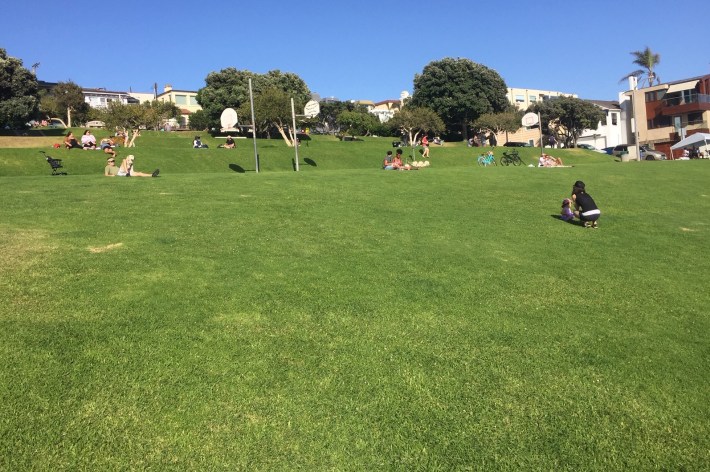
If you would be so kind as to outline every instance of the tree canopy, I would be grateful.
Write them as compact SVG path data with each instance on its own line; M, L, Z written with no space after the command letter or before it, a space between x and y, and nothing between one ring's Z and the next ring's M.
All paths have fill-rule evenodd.
M660 85L660 80L654 70L656 65L660 64L660 55L651 51L649 47L647 47L642 51L632 51L630 54L634 57L633 64L640 66L643 69L638 69L624 76L621 80L622 82L632 76L638 78L645 75L645 80L649 86L653 86L655 82Z
M409 143L413 145L417 142L418 138L421 134L432 133L438 134L445 130L445 125L441 118L432 110L428 108L406 105L388 121L389 125L407 135Z
M273 70L263 74L259 74L246 70L239 70L230 67L217 72L210 72L205 79L206 85L197 92L197 100L211 121L219 122L221 114L225 108L239 109L242 105L249 103L249 89L248 80L252 78L252 88L255 97L267 89L278 89L284 92L288 98L292 97L302 107L310 98L310 91L304 81L297 75L293 73L284 73L278 70ZM290 99L288 104L290 108Z
M596 129L599 123L604 117L603 111L591 102L573 97L561 97L536 103L529 108L530 112L540 113L543 129L543 133L554 136L559 142L563 142L567 147L576 146L577 139L585 129Z
M422 73L414 76L414 93L410 103L413 106L430 108L440 116L449 131L460 130L463 138L467 138L467 125L485 113L494 113L504 111L509 103L506 97L507 87L503 79L496 71L467 59L444 58L430 63L424 68Z
M511 106L508 110L498 113L487 113L482 115L476 120L471 123L471 127L475 130L480 131L489 131L495 134L513 132L517 131L521 126L521 121L523 116L523 112L518 110Z
M127 133L133 132L133 137L127 145L128 146L132 145L136 137L140 134L139 130L144 128L153 129L159 129L164 122L172 118L179 118L180 114L180 110L174 103L156 100L142 103L140 105L128 104L124 104L115 101L109 103L106 109L100 111L100 118L105 124L108 129L115 129L123 131Z
M5 49L0 48L0 125L15 128L20 128L37 114L39 102L38 93L38 86L36 78L29 70L24 67L20 59L8 56Z
M72 126L72 120L79 123L86 122L91 110L89 105L85 100L81 87L73 82L70 81L66 82L59 82L50 92L41 94L40 103L40 111L48 117L65 117L68 126Z
M340 127L342 134L344 135L348 134L352 136L361 135L366 135L371 133L373 129L379 127L379 121L375 116L363 109L356 109L351 111L349 110L342 111L337 118L337 123Z

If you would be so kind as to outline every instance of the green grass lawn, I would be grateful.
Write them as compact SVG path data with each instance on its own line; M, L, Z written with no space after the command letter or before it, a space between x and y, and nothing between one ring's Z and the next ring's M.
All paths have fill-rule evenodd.
M277 140L258 142L262 173L255 174L252 141L239 140L236 152L215 148L220 141L208 138L209 150L191 150L189 135L145 133L134 150L137 170L161 169L160 179L103 178L103 153L44 149L62 160L70 176L52 177L37 148L0 150L0 470L707 470L710 463L708 272L710 202L708 161L618 163L608 156L581 150L555 151L573 168L476 167L476 151L461 144L432 149L431 168L406 173L378 170L392 139L374 138L348 144L322 137L301 148L301 173L291 172L293 152ZM598 231L557 220L560 204L580 178L603 211ZM522 149L525 161L532 162L537 150Z

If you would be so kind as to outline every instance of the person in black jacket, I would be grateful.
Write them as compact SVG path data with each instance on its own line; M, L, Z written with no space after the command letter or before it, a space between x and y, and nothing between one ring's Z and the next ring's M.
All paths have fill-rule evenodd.
M598 224L597 221L601 214L601 213L594 200L586 191L584 182L578 180L574 183L572 191L572 201L574 202L575 208L574 215L582 221L585 227L597 228Z

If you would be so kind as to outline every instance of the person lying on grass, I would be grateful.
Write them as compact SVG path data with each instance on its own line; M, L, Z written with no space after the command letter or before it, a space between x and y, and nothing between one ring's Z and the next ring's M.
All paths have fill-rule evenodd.
M564 166L563 162L561 158L556 158L552 156L543 153L540 157L538 167L551 167Z
M112 156L107 159L107 164L104 171L104 175L113 177L118 175L119 167L116 166L115 162L115 158Z
M136 177L134 176L143 177L157 177L159 173L159 169L157 169L151 174L144 173L133 170L134 155L128 155L122 162L120 166L118 171L117 176L123 176Z

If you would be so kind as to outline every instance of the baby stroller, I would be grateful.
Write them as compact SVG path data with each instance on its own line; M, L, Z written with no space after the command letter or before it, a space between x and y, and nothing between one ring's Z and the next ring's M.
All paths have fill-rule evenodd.
M63 168L61 161L63 160L54 158L48 155L43 151L39 151L44 155L47 162L50 166L52 171L52 175L68 175L66 173L58 170Z

